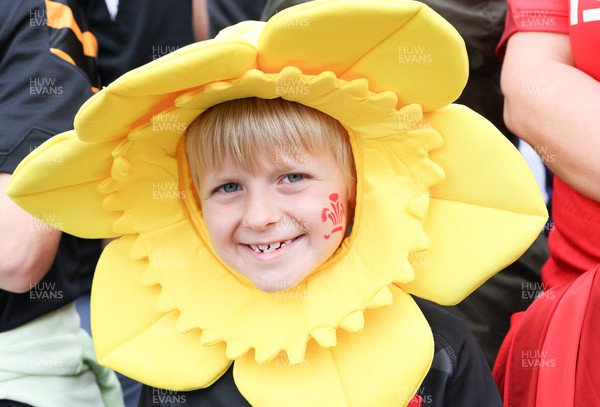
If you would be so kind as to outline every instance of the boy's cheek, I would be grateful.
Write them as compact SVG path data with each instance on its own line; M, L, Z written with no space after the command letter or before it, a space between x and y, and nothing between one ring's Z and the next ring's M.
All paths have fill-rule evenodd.
M214 240L219 238L226 233L230 226L228 220L232 219L231 215L226 211L221 210L219 211L215 210L212 206L206 206L203 211L203 218L205 226L211 240Z

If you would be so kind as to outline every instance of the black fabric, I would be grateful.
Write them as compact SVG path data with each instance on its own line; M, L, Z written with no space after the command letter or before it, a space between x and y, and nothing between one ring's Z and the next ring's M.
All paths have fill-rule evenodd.
M89 80L83 72L50 52L49 31L47 26L37 26L38 22L30 15L45 15L44 1L19 1L1 0L0 4L2 11L0 15L0 172L12 173L21 159L50 136L73 127L73 117L82 103L92 95Z
M431 302L414 298L432 328L435 344L435 353L431 368L417 392L422 400L421 407L502 407L502 403L489 368L481 351L468 329L458 318ZM184 405L188 407L247 407L251 405L242 397L235 385L231 367L221 378L208 388L189 392L179 392L156 389L148 386L144 386L138 407L172 407Z
M417 392L422 398L421 407L502 407L502 402L487 362L476 340L462 321L436 304L419 298L414 298L429 323L434 334L435 352L431 368Z
M78 239L78 244L81 261L79 269L79 286L80 294L91 294L92 283L96 265L102 252L102 240L96 239Z
M33 407L30 405L26 404L9 400L0 400L0 407Z
M210 23L210 37L212 38L217 35L220 30L236 23L248 20L260 20L262 11L268 1L265 0L206 0Z
M191 0L120 0L116 20L112 21L104 0L77 0L84 12L91 30L97 38L99 43L98 62L102 86L106 86L124 73L195 41L193 32ZM267 0L206 0L210 24L209 32L212 39L221 29L245 20L259 20Z
M69 28L59 28L61 29L50 28L50 46L64 52L70 56L78 67L83 70L90 80L92 85L96 88L99 88L100 84L100 79L98 74L95 56L89 56L84 54L83 46L73 31Z
M96 62L96 55L85 55L83 51L83 46L73 31L69 28L63 28L57 29L53 28L49 28L50 32L50 47L58 49L68 54L74 61L76 65L86 73L93 87L99 88L100 84L100 80ZM51 0L55 3L59 3L68 7L71 11L76 24L82 33L89 32L87 21L81 9L75 0Z
M91 30L98 40L98 63L102 86L106 86L122 74L184 46L194 42L192 23L191 0L120 0L116 20L112 21L104 0L78 0L88 21Z
M21 160L48 138L58 133L72 128L73 117L82 103L92 95L88 78L81 70L50 52L50 31L40 16L46 16L45 1L25 0L0 0L0 89L0 172L11 174ZM72 236L63 234L58 249L55 261L41 282L32 285L29 292L18 294L0 290L0 332L15 328L73 301L80 292L77 286L79 259L76 239ZM60 164L61 157L56 157L56 163Z
M527 309L541 289L540 271L548 256L547 237L542 233L527 251L515 262L508 266L485 283L460 303L447 309L465 322L482 348L490 366L493 366L497 353L510 326L510 318L512 314Z
M54 3L58 3L66 6L71 9L73 17L75 22L82 32L90 31L89 30L87 22L82 10L77 3L77 1L71 0L49 0Z
M500 80L501 62L495 54L495 48L499 41L503 30L507 6L505 0L421 0L451 23L465 40L469 61L469 77L468 82L460 97L456 102L468 106L492 122L514 145L518 145L518 138L511 133L506 127L503 120L503 105L504 101L500 86Z

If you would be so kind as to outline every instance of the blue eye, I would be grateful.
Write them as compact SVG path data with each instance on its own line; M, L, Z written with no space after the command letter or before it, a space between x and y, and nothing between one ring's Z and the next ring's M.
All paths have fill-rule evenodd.
M288 174L283 177L283 183L295 183L303 180L304 179L304 175L302 174Z
M217 189L218 192L227 193L232 193L237 191L240 189L240 185L237 183L228 183L221 186Z

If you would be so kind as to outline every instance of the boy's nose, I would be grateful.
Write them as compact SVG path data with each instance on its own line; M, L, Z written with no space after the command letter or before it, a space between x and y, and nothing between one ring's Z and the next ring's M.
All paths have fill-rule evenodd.
M270 197L265 194L252 194L247 199L243 221L244 226L248 227L255 230L262 230L266 229L270 226L276 224L281 218L281 212L276 203L273 197Z

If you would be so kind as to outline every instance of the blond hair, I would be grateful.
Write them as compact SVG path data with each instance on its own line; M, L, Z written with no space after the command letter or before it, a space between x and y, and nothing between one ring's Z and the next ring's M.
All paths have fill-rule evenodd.
M317 110L304 105L279 98L273 99L263 99L252 97L220 103L210 108L196 118L187 129L187 140L186 149L192 175L196 188L200 187L200 175L208 169L219 171L223 165L223 157L231 158L233 164L247 172L254 174L263 168L261 161L264 157L271 157L273 163L284 168L287 161L298 160L298 152L303 152L313 155L318 155L329 149L333 154L337 164L346 178L349 200L355 202L356 178L352 151L347 131L337 120Z

